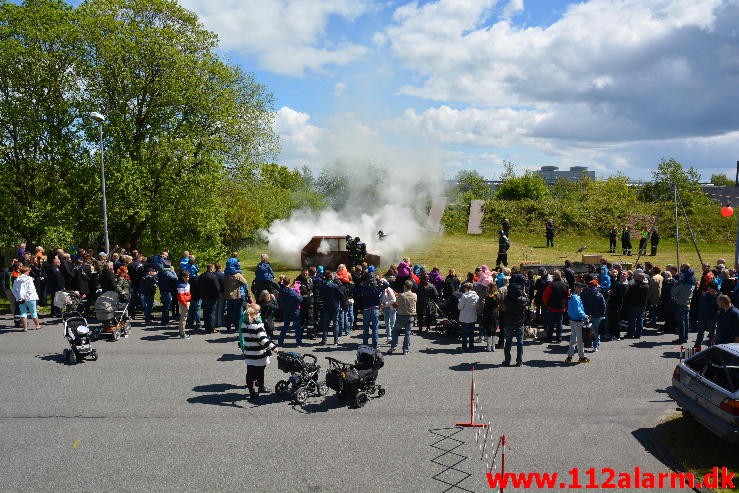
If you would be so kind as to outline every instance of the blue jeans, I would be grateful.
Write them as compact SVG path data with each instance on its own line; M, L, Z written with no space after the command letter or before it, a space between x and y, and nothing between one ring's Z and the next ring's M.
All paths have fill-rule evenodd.
M592 329L594 337L592 343L592 347L595 349L599 348L600 344L600 334L599 329L602 324L605 320L605 317L593 317L591 320Z
M329 311L324 309L320 311L320 326L322 333L322 343L326 343L328 335L328 329L333 321L333 329L334 343L338 343L339 329L338 316L341 310L340 308L338 312L334 311Z
M628 323L627 336L631 337L640 338L642 334L643 326L644 307L638 306L629 306L627 311L628 317Z
M340 306L337 311L333 318L335 326L335 332L338 331L338 335L349 335L351 327L351 323L349 321L349 316L352 311L352 307L345 308Z
M162 310L161 317L160 321L163 326L169 324L170 312L173 298L172 293L167 291L160 292L160 298L162 305Z
M203 299L202 302L203 316L205 328L205 332L211 332L214 330L216 317L215 314L215 308L217 303L217 299Z
M187 324L193 328L199 328L201 320L200 315L200 311L202 303L201 299L196 300L192 300L190 304L189 310L187 316Z
M364 309L363 312L364 325L363 340L363 344L367 345L369 340L369 331L372 330L372 344L375 349L379 346L379 307Z
M302 328L300 315L300 311L296 310L295 312L283 313L284 323L278 338L278 345L283 347L285 336L290 327L294 327L296 342L298 345L302 345Z
M217 302L215 310L216 310L215 319L215 327L225 327L225 301L224 294L220 292Z
M354 304L350 304L346 309L346 328L345 335L349 335L354 324L355 320L354 308Z
M460 328L462 340L462 351L470 351L474 350L474 323L460 323Z
M383 308L383 314L386 331L386 337L388 340L392 339L393 329L396 322L397 310L390 306Z
M682 305L677 305L677 303L674 307L676 326L679 340L682 342L687 342L689 327L689 307Z
M544 307L544 325L547 337L551 339L553 336L555 329L556 331L556 338L561 340L562 336L562 332L563 312L553 312Z
M152 322L152 315L154 300L154 296L142 296L144 313L144 319L146 323Z
M414 317L410 315L397 315L394 324L392 333L391 348L396 349L398 342L399 334L401 330L404 332L403 351L404 353L409 351L411 342L411 330Z
M237 330L239 329L238 324L242 314L242 299L230 299L226 301L226 308L227 312L226 319L226 323L225 327L230 330L232 326Z
M522 363L524 340L524 327L522 326L513 327L505 326L504 329L505 338L504 351L504 363L510 363L511 359L512 340L515 336L517 341L516 344L517 352L516 363Z

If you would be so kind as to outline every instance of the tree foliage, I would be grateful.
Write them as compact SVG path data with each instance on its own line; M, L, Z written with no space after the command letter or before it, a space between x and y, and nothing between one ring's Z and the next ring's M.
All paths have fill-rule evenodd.
M489 200L492 196L492 192L490 186L481 174L473 170L462 170L456 176L454 180L457 184L452 188L451 194L453 201L469 204L473 200Z
M23 183L0 197L5 213L0 221L2 240L99 242L102 235L98 124L87 116L92 110L106 114L103 137L111 240L154 249L174 247L185 240L192 250L220 247L227 227L220 190L248 185L235 179L262 163L271 162L279 148L273 129L273 96L249 74L223 62L216 54L217 37L203 28L197 17L173 0L87 0L74 10L61 0L27 0L19 5L0 0L0 179L6 184ZM283 170L271 169L261 183L281 182Z
M711 184L718 186L735 186L735 181L729 178L727 175L722 173L723 174L713 174L710 180Z
M549 190L545 181L541 176L531 171L527 171L520 175L515 173L513 164L505 162L505 171L501 178L502 182L495 191L495 198L501 200L539 200L543 199L549 195Z

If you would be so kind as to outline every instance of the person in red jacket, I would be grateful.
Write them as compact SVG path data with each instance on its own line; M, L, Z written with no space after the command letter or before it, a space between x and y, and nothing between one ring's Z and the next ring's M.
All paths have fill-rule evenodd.
M570 291L567 284L562 279L562 272L556 269L552 274L553 281L545 286L542 296L542 301L544 308L544 325L547 336L546 341L549 342L561 343L562 337L562 325L564 313L566 312ZM553 339L555 328L557 337Z
M179 334L182 339L188 340L192 337L185 330L190 303L192 297L190 291L190 285L189 283L190 275L187 271L183 271L180 276L177 286L177 301L180 309Z

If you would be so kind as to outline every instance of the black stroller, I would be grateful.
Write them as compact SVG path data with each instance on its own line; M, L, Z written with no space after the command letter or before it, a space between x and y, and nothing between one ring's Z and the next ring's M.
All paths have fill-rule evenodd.
M320 367L317 363L317 358L313 355L309 354L301 355L295 352L280 352L277 356L279 370L292 375L286 380L280 380L275 387L275 392L279 395L285 395L289 394L295 402L301 405L305 403L309 395L314 394L314 395L325 396L328 392L328 388L325 382L319 382Z
M63 353L65 361L70 364L74 364L88 358L94 361L98 359L97 351L91 346L91 331L88 326L87 321L79 312L67 312L62 315L64 330L64 336L68 342L71 348L65 348Z
M95 302L95 315L97 320L102 322L102 326L95 328L93 336L97 338L105 336L111 337L113 341L117 341L121 336L128 337L131 329L130 318L128 312L128 303L119 301L119 296L117 292L113 291L106 291L99 296Z
M450 337L457 339L461 336L460 324L458 320L459 314L458 306L459 300L459 294L458 292L437 304L431 301L437 314L435 329L438 332Z
M357 358L354 365L346 363L327 356L330 366L326 376L326 384L332 389L343 399L361 408L367 403L371 395L376 393L378 398L384 396L386 390L375 383L380 369L384 364L382 353L378 349L368 346L360 346L357 352Z

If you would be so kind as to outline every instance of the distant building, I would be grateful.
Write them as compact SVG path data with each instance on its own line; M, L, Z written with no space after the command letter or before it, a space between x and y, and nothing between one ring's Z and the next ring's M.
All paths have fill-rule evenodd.
M566 171L564 170L560 171L558 166L542 166L536 173L542 177L548 184L552 184L561 178L573 181L578 181L585 176L591 179L595 179L595 171L588 171L588 168L583 166L572 166Z

